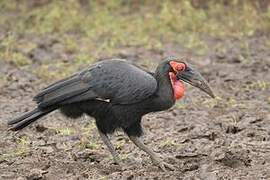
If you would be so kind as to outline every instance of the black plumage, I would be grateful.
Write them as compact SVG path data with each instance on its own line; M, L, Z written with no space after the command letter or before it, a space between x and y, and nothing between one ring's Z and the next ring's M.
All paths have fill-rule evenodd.
M165 110L173 106L175 102L174 91L169 74L171 72L178 75L175 69L170 65L170 61L177 61L177 58L171 57L161 62L154 73L150 73L141 69L136 66L131 64L124 60L119 59L107 60L99 62L82 71L67 78L59 81L51 85L44 89L33 98L38 105L35 109L20 116L8 122L9 125L14 125L9 129L14 130L19 130L54 110L58 109L66 116L72 118L78 118L85 114L95 118L97 127L101 137L104 142L108 147L114 158L115 162L119 163L119 158L112 145L108 139L107 134L113 133L117 129L122 129L136 145L149 154L153 161L159 165L163 170L165 166L169 167L169 165L160 161L155 154L142 143L138 139L142 134L141 120L142 116L150 112ZM183 62L180 66L187 66Z
M34 97L40 108L45 108L58 103L64 104L68 104L73 102L96 99L97 98L106 99L110 99L111 103L116 104L130 104L138 102L145 98L149 97L151 95L155 92L157 85L155 78L151 75L133 65L130 64L123 60L107 60L93 65L79 73L74 75L67 79L59 81L58 83L55 83L42 91Z
M166 84L166 91L162 90L162 99L159 95L160 90L156 78L161 78L162 73L156 77L149 73L131 64L124 60L115 59L102 61L93 65L86 69L68 78L59 81L49 86L36 95L34 99L37 103L37 108L28 115L27 119L23 116L9 122L9 124L15 124L13 130L18 130L24 127L24 124L28 124L42 116L58 108L65 115L72 118L77 118L85 114L94 117L99 130L106 134L111 133L117 128L121 128L128 134L140 136L142 132L140 124L141 117L145 114L150 112L167 109L172 106L174 102L172 89L167 87L171 85L169 79L164 72L165 79L158 83L161 85ZM19 120L25 120L18 124ZM166 70L169 70L169 65Z

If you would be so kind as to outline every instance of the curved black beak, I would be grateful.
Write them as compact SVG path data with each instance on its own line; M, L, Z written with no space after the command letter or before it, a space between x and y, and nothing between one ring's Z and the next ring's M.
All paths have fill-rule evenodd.
M198 88L206 93L213 98L215 98L215 96L213 92L207 82L202 76L199 72L194 69L190 67L187 67L184 71L177 74L177 79L179 80L183 80L183 81L188 83Z

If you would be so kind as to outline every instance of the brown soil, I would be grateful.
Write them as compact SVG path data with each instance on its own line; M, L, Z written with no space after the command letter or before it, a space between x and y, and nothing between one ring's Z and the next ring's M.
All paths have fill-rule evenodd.
M6 122L10 118L32 108L34 104L31 100L34 94L47 85L33 74L4 62L0 61L0 73L6 77L5 82L1 83L0 96L1 119L0 130L0 179L137 179L208 179L212 180L219 179L270 179L270 69L270 57L269 44L264 43L270 38L265 35L261 35L244 40L248 43L249 49L244 49L241 45L242 41L234 40L223 41L208 39L209 45L212 49L211 53L204 56L194 56L190 62L208 79L218 98L214 100L198 90L188 86L186 96L171 109L165 112L156 113L145 116L143 122L145 129L144 142L159 153L165 161L174 165L177 170L164 172L152 165L148 156L132 144L122 132L112 135L112 140L121 156L124 165L122 169L113 163L111 156L99 139L97 132L91 119L87 118L72 120L64 118L59 112L53 113L19 132L8 132ZM185 54L187 50L178 45L167 44L162 52L147 50L139 47L125 48L116 56L129 58L139 64L144 64L144 59L153 59L153 68L162 57L170 54L179 56ZM49 57L57 55L57 52L37 50L33 56L38 61L39 57ZM66 128L73 129L73 133L64 134L56 130ZM94 142L91 147L84 147L80 144L86 143L90 144ZM227 51L220 50L218 44L223 46ZM33 68L37 68L37 63L33 63ZM89 131L83 131L86 127Z

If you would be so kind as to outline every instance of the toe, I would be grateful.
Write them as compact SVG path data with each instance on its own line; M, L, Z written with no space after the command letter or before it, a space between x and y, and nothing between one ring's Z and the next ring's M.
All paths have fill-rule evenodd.
M166 172L167 170L164 164L162 163L161 162L158 166L162 171Z
M153 163L154 164L159 167L162 171L166 172L167 170L168 169L174 171L175 169L176 168L172 165L162 161L163 160L157 159L152 159Z
M171 170L172 171L176 170L174 166L170 164L166 163L164 163L164 166Z

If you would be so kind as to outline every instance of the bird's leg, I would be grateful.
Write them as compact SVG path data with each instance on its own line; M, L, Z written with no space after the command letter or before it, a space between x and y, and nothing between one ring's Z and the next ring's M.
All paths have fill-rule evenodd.
M116 164L121 165L121 161L118 154L115 150L107 135L103 133L100 131L98 131L100 136L102 140L109 150L112 155L114 160Z
M133 136L129 136L130 140L138 147L149 155L150 155L151 159L154 164L158 166L164 171L166 171L166 168L170 168L168 169L173 170L176 169L171 165L164 162L160 159L156 153L155 153L142 142L139 137Z

